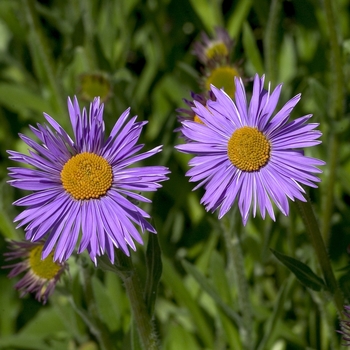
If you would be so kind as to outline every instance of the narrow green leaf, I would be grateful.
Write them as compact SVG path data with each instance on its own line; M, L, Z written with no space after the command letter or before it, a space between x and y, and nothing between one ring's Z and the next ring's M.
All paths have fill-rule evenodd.
M35 316L21 328L20 332L17 333L19 337L30 337L34 336L41 339L45 338L54 337L61 332L66 332L66 326L57 313L55 309L49 307L47 308L41 308Z
M47 349L47 343L35 336L31 335L22 336L22 335L15 334L12 336L7 336L1 337L0 342L0 348L3 349L14 349L35 350L43 350Z
M5 83L0 83L0 104L12 111L19 113L23 116L30 110L42 114L43 110L44 111L49 114L54 114L53 110L47 100L30 91L26 88L18 86L13 84Z
M145 288L145 301L150 315L153 315L155 302L156 300L158 287L159 283L162 273L162 268L161 251L158 239L158 235L150 233L149 236L146 254L146 262L147 274Z
M98 313L101 319L106 325L111 332L115 331L119 328L120 324L120 320L121 316L116 303L114 303L106 288L96 277L92 277L92 286L94 295L94 299L98 310Z
M172 326L171 324L164 340L164 349L167 350L198 350L202 349L197 342L195 337L180 325L174 324Z
M242 38L244 50L248 60L251 62L256 72L260 75L262 75L264 71L263 62L258 48L254 36L253 32L248 22L245 22L243 26L243 38Z
M278 260L284 264L297 278L303 285L315 291L319 291L322 289L326 289L326 286L322 279L315 274L307 265L299 261L294 258L288 256L271 249L272 252Z
M267 348L266 346L271 339L274 339L274 335L276 334L276 327L279 323L279 318L280 320L282 316L284 311L284 306L287 295L290 289L294 279L288 278L287 282L280 288L278 295L276 299L276 303L274 305L273 311L268 319L264 322L265 326L263 334L265 334L261 340L257 349L262 350ZM289 276L292 277L292 275Z
M201 20L206 29L210 34L215 26L222 25L223 20L222 17L220 6L218 1L198 0L190 0L191 5L193 9Z
M320 115L322 117L326 118L328 107L328 94L329 92L327 88L316 79L310 76L307 80L307 86L308 92L310 92L312 98L311 101L317 101L317 103L315 103L315 108Z
M246 19L252 6L253 2L253 0L241 0L236 4L235 9L232 13L231 17L229 19L227 27L228 32L232 38L236 38L239 34L242 27L242 24Z
M221 299L227 304L233 306L233 300L232 291L230 290L229 283L226 272L226 264L221 254L217 250L213 250L211 255L209 271L211 280ZM242 345L239 333L239 329L230 317L229 317L223 312L221 308L218 308L218 312L222 328L226 336L226 340L230 349L241 349ZM217 237L219 235L212 235Z
M170 288L176 299L179 303L184 305L188 310L192 317L193 325L198 329L198 334L207 348L213 348L214 343L212 329L207 322L204 314L185 286L181 277L175 269L172 264L168 259L163 257L163 274L162 278L166 285Z
M278 80L284 82L285 84L293 79L297 74L297 63L296 50L294 41L294 37L290 35L286 35L283 40L280 50L279 55L279 62L277 63L279 68L278 76ZM288 69L285 68L288 67Z
M205 292L209 294L219 307L231 320L237 324L240 324L241 320L240 316L230 307L224 302L220 296L215 290L214 288L195 266L184 260L181 261L186 271L193 276L198 283Z

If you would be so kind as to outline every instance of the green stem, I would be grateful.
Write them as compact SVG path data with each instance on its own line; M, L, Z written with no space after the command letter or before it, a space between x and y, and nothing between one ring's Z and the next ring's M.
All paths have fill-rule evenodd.
M334 303L337 309L340 317L342 315L343 307L343 297L340 289L336 281L330 261L316 218L312 206L308 197L306 202L296 201L297 206L301 214L303 220L312 245L316 254L319 263L327 286L330 293L332 294Z
M51 90L54 107L59 114L63 115L65 110L61 96L61 90L57 82L58 80L54 73L55 69L54 68L53 60L50 54L50 49L45 36L44 35L41 28L35 7L35 0L23 0L23 6L27 19L31 36L33 40L29 40L31 52L37 51L39 55L47 82ZM35 54L33 54L33 58L35 58Z
M133 266L130 257L125 256L123 252L116 250L116 263L124 270L128 272L121 274L130 303L135 324L138 330L142 345L145 350L158 350L157 338L154 331L153 323L151 317L148 313L141 287L139 279Z
M331 73L330 75L332 79L331 84L332 88L329 89L330 97L329 114L332 120L339 120L344 115L344 86L347 86L344 82L342 55L341 48L338 37L338 21L335 20L333 5L332 0L324 0L324 7L326 22L328 26L330 46L330 62L331 60L330 69ZM328 175L325 181L323 196L323 200L322 215L323 219L322 232L322 236L327 243L329 239L329 234L331 227L331 221L333 210L334 194L333 196L336 178L337 164L338 166L339 144L338 137L334 133L333 128L331 128L329 134L328 146L330 150L328 156L327 162L328 168Z
M244 349L254 349L254 343L253 316L250 300L248 284L245 274L243 253L241 247L240 242L238 237L232 237L231 233L233 225L229 223L225 216L221 225L224 235L228 258L228 263L229 271L231 266L235 277L238 295L238 300L240 309L242 316L242 323L240 328L240 332L242 337L242 342L244 346ZM230 270L228 274L232 274Z
M266 66L265 65L267 78L273 84L275 84L277 80L277 71L278 65L276 64L277 58L277 32L278 22L281 4L281 0L272 0L271 2L269 15L265 32L264 39L264 51Z

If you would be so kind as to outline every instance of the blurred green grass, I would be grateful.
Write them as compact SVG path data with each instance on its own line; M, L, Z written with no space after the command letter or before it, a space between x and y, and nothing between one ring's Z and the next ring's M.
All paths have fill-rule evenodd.
M165 150L151 161L168 166L172 173L162 189L153 195L153 203L149 208L157 229L163 256L163 274L155 311L157 327L164 349L242 349L238 326L197 281L183 262L190 263L210 285L216 296L238 313L236 282L228 267L224 240L220 233L216 214L207 213L199 203L203 190L192 191L193 186L184 175L189 157L175 152L173 146L181 141L173 130L178 126L175 109L185 106L181 98L190 98L190 91L199 92L200 66L191 53L192 44L203 30L212 34L215 26L224 26L236 41L232 60L241 61L245 77L265 73L264 34L268 25L269 0L245 0L233 1L179 0L64 1L0 0L0 175L1 179L0 194L0 252L6 252L5 238L23 239L23 230L16 230L12 221L18 211L10 203L24 194L7 186L7 166L14 166L7 158L6 150L27 151L17 134L29 134L28 124L44 123L42 112L48 113L70 131L66 103L67 96L79 95L80 75L88 73L104 73L112 85L111 97L105 104L106 125L109 130L119 115L130 105L132 114L149 121L141 140L147 149L163 143ZM269 219L251 218L240 234L255 321L253 326L258 342L264 341L264 349L332 349L331 342L325 331L329 322L333 328L339 328L335 312L319 295L301 286L294 276L273 257L269 247L309 264L317 272L318 268L301 220L292 204L291 215L287 218L277 212L276 224ZM334 130L341 143L338 159L338 174L334 192L334 209L329 250L338 278L343 276L344 291L349 290L346 272L339 270L349 263L347 248L350 242L350 188L349 183L350 157L348 100L343 101L347 112L337 123L329 117L330 92L334 87L332 83L329 38L322 6L315 0L281 1L276 34L276 83L283 82L281 104L301 91L302 97L291 118L311 113L323 132L322 145L307 151L313 157L327 159L330 131ZM97 341L70 306L68 296L58 291L47 306L41 307L31 296L21 299L13 288L14 282L7 279L5 270L0 270L0 349L81 349L90 340ZM118 350L130 348L130 309L120 280L109 272L94 271L93 283L97 309ZM350 26L349 0L334 1L341 38L349 38ZM71 292L78 305L85 307L79 279L79 263L71 259L70 278ZM349 96L349 40L341 41L343 51L345 91ZM138 251L131 254L144 281L144 248L138 245ZM322 188L310 192L315 210L320 220ZM325 165L322 179L327 181L328 171ZM328 309L329 321L324 316L324 308ZM1 255L0 265L5 264Z

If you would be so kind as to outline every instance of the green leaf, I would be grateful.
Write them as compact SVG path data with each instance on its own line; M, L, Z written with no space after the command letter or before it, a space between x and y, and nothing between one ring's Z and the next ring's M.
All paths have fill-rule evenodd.
M181 277L175 269L169 259L163 257L163 274L162 278L164 282L172 292L176 300L187 308L192 317L192 324L198 329L198 334L207 348L213 348L213 336L212 327L208 323L201 309L186 288Z
M29 109L42 115L43 111L51 115L54 114L53 110L51 106L48 101L41 97L36 93L34 93L23 87L12 84L4 83L0 83L0 105L4 106L10 110L21 114L22 116L27 114Z
M66 326L57 313L56 310L50 307L45 307L40 309L36 315L22 328L18 334L21 337L30 337L34 336L41 339L53 337L60 333L66 331Z
M11 212L12 207L13 195L13 189L7 184L6 180L0 181L0 234L9 239L19 239L20 236L15 228L15 226L10 218L10 217L14 218L15 214Z
M230 17L228 22L227 29L229 34L232 38L236 38L239 34L242 27L242 24L246 19L252 6L253 2L253 0L240 0L236 6L235 5L235 9L232 13L231 17Z
M164 340L164 350L177 350L179 349L184 350L196 350L203 349L198 344L195 337L181 326L176 324L171 324Z
M267 348L266 346L271 339L273 339L276 334L276 329L280 322L278 321L282 319L282 314L283 316L285 302L289 291L294 280L294 278L292 279L292 275L290 275L286 282L280 289L274 305L273 310L271 314L268 319L264 323L264 333L263 331L264 336L261 340L257 349L262 350Z
M242 38L244 50L248 60L251 62L256 72L261 76L264 72L263 64L261 56L258 48L256 42L253 32L248 22L245 22L243 26L243 38Z
M286 34L282 43L279 57L279 61L278 65L279 69L279 75L278 77L279 81L286 83L290 81L296 76L297 70L297 63L296 50L294 42L294 37Z
M200 272L195 266L184 260L181 261L186 271L193 276L204 291L209 294L219 307L231 320L237 324L240 324L241 320L240 316L225 303L220 296L215 290L213 286L210 283Z
M226 264L223 257L215 250L211 254L209 273L210 273L210 277L221 299L228 305L234 306L232 293L229 286L229 283L226 272ZM223 330L226 336L227 342L230 349L241 349L242 345L239 333L239 329L229 316L219 307L219 315Z
M328 105L329 97L329 92L327 88L321 83L316 79L312 77L311 77L307 79L307 88L309 91L311 95L311 100L314 101L315 105L315 110L319 113L321 117L327 118Z
M284 264L297 278L303 285L315 291L319 291L322 289L326 289L326 286L322 279L315 274L307 265L299 261L294 258L288 256L271 249L272 252L278 260Z
M119 328L121 315L117 305L112 299L104 285L95 277L92 277L92 285L94 297L98 311L98 313L101 319L106 325L111 332L115 331Z
M206 29L210 34L215 26L222 25L223 20L222 17L220 6L218 1L206 0L190 0L191 5L193 9L201 20Z
M36 336L28 335L29 336L24 336L16 334L12 335L14 336L7 336L1 337L0 342L0 348L3 349L13 349L36 350L43 350L47 349L47 343L40 339Z
M162 274L162 266L161 253L160 246L158 240L158 235L150 233L149 236L146 254L146 259L147 275L145 287L145 301L148 309L149 315L153 315L155 302L156 300L159 282Z

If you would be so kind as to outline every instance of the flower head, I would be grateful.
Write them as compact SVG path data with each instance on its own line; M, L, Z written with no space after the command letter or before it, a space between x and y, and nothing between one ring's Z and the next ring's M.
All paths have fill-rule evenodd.
M289 214L289 206L287 198L305 201L301 184L317 187L314 183L321 180L312 174L322 172L316 167L325 164L320 160L305 156L301 149L319 144L318 140L322 133L314 129L319 125L307 123L311 115L304 116L289 122L290 113L300 99L300 94L291 99L272 117L279 99L282 85L278 85L273 92L264 90L264 75L260 78L257 74L254 79L253 94L248 107L242 79L236 77L235 82L236 91L235 102L223 91L212 86L211 89L217 100L208 102L206 107L195 101L194 111L205 124L201 124L190 121L182 121L182 130L187 143L176 147L179 151L196 155L188 164L193 167L186 174L193 182L201 181L194 189L204 186L205 192L201 202L209 210L214 211L220 207L219 218L223 217L237 200L244 224L246 224L251 208L255 217L258 206L264 219L266 210L274 220L273 201L285 216Z
M8 248L12 251L4 253L5 261L11 261L16 259L20 259L20 261L3 267L12 269L8 276L10 279L24 272L27 272L24 276L15 286L16 289L20 291L20 296L22 297L29 293L35 293L36 299L44 304L46 303L49 297L53 292L58 281L63 273L69 266L65 263L53 262L53 253L50 253L43 261L41 258L44 242L31 243L33 242L24 242L10 241Z
M229 97L234 98L235 94L235 78L240 76L238 69L230 65L227 64L223 65L217 65L210 68L206 70L204 75L202 79L203 81L204 89L208 92L210 89L211 85L213 85L224 90Z
M135 250L134 239L142 245L142 238L133 223L139 225L143 231L157 232L146 219L150 216L129 199L146 202L151 201L135 191L156 191L160 186L159 182L166 180L168 169L162 166L149 166L129 168L129 166L161 151L161 145L145 153L137 154L144 146L137 144L142 128L147 122L136 122L136 117L129 118L129 108L124 112L117 121L107 139L103 118L103 108L98 97L91 103L89 113L85 109L81 112L76 97L73 102L68 98L68 107L74 138L70 137L54 119L43 113L49 125L38 125L30 128L40 142L38 143L24 135L20 135L21 139L31 147L30 154L26 155L13 151L8 151L12 160L30 165L35 168L14 167L9 168L10 184L15 187L34 192L14 203L15 205L28 207L14 219L19 227L25 225L26 239L34 242L47 237L43 250L43 259L55 248L54 260L62 262L68 259L80 239L78 253L87 250L92 260L96 263L96 257L106 252L110 260L114 262L114 247L121 249L125 254L129 255L128 246Z
M200 62L206 65L212 62L228 62L229 58L234 42L230 37L226 30L222 28L218 27L215 30L215 37L211 40L206 33L202 32L200 41L195 42L193 52Z
M199 123L203 123L193 110L192 108L195 107L194 101L198 102L204 106L206 106L208 99L215 99L215 97L210 90L207 98L205 94L197 94L193 92L191 92L191 96L193 100L193 101L185 99L183 99L183 100L189 108L179 108L175 111L179 113L177 116L179 122L181 123L182 121L189 120L194 121ZM174 130L175 131L181 131L181 127Z
M80 83L79 92L80 98L86 101L91 102L96 96L100 96L101 102L106 102L112 94L112 88L110 80L109 81L108 76L102 73L93 73L89 74L87 73L80 76Z

